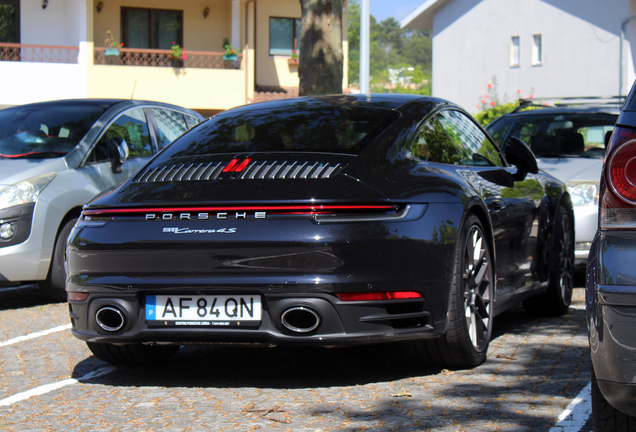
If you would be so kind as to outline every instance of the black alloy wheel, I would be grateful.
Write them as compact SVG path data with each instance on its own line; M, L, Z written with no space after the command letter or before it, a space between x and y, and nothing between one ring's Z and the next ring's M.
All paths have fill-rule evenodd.
M420 360L425 364L457 369L475 367L485 362L493 325L494 273L490 245L479 218L471 213L465 222L456 250L455 274L450 299L447 330L444 336L436 339L426 339L413 343Z
M492 291L491 263L488 251L487 241L480 227L475 224L470 228L465 245L463 277L464 293L464 307L466 323L466 330L474 348L478 352L482 352L487 348L490 338L492 327Z
M67 294L65 288L66 279L65 260L65 253L67 241L71 231L77 221L76 217L65 222L57 237L54 248L50 266L49 273L46 280L39 282L40 291L47 299L56 302L67 302Z

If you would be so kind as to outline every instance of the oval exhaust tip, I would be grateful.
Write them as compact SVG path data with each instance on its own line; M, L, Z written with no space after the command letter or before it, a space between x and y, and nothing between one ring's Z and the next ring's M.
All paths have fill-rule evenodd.
M285 310L281 316L281 322L288 330L298 333L308 333L318 328L321 322L320 316L313 309L302 306L297 306Z
M123 312L119 309L115 307L107 306L99 309L96 314L95 318L97 323L103 330L107 331L112 332L120 330L123 326L125 322L125 318Z

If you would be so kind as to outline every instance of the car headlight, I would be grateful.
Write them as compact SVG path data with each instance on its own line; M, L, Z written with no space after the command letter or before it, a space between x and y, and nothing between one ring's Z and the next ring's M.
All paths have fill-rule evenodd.
M39 195L44 189L55 177L58 173L50 173L45 175L40 176L29 179L23 181L0 189L0 209L6 208L19 205L36 202Z
M567 182L567 186L574 206L581 206L598 205L599 182L589 182Z

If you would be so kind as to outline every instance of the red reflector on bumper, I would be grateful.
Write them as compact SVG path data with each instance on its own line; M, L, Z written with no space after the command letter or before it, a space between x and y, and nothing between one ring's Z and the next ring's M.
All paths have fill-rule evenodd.
M70 301L83 301L87 299L89 295L88 293L72 292L67 292L67 300Z
M406 291L402 292L384 292L362 293L337 293L336 295L339 300L344 301L368 301L383 300L406 299L420 298L422 297L419 293L411 291Z

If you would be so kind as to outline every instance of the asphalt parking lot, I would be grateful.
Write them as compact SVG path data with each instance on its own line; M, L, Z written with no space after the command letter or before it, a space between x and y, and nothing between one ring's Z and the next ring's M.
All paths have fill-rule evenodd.
M455 371L419 368L411 361L408 349L394 345L337 349L245 348L222 346L184 346L170 362L150 367L111 366L93 357L85 345L70 334L67 305L43 303L35 287L0 292L0 429L20 431L84 430L149 431L159 430L182 431L212 430L349 431L591 431L589 399L590 364L584 316L584 290L576 289L571 311L561 318L533 318L518 308L497 318L486 364L471 370Z

